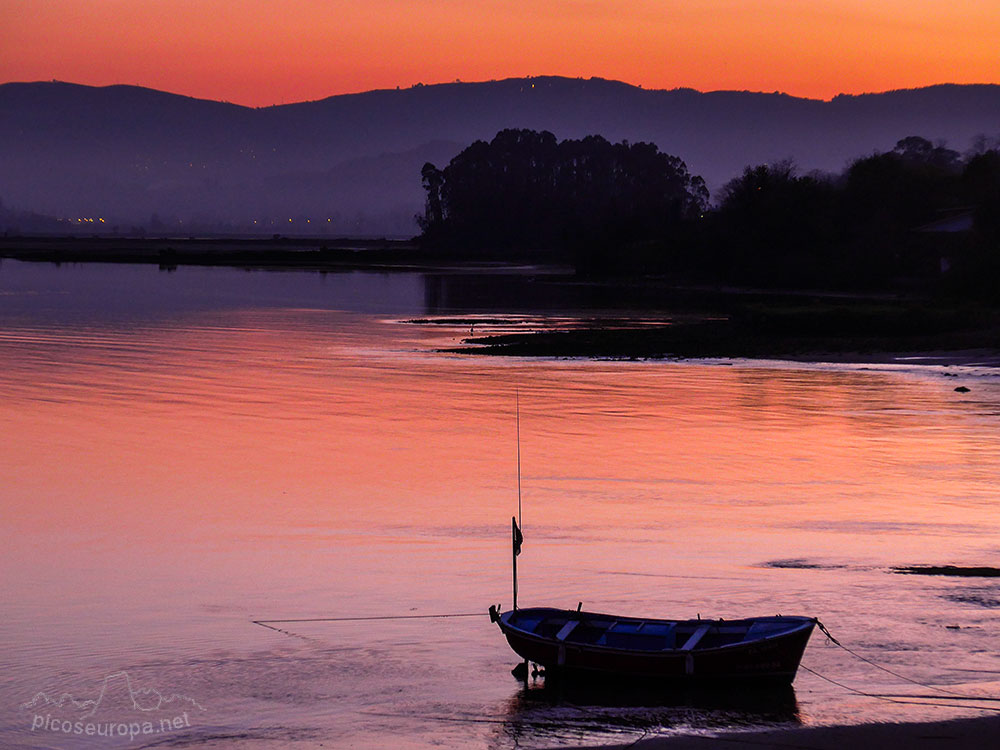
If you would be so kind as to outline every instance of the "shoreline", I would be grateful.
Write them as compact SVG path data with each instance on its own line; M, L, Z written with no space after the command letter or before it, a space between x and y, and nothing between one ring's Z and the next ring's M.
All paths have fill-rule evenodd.
M349 270L390 265L406 271L415 246L410 242L398 240L364 240L274 237L270 238L124 237L0 237L0 258L29 262L64 263L154 264L165 270L185 265L310 270Z
M838 352L819 351L813 352L777 353L757 355L743 354L719 354L699 356L675 355L671 354L618 356L547 354L540 352L525 354L497 351L477 350L470 348L442 350L446 353L488 356L501 356L569 360L574 359L613 362L646 362L713 363L731 365L733 360L811 365L871 366L965 368L1000 368L1000 349L957 350ZM958 373L945 373L949 377L957 377Z
M686 360L731 359L770 360L807 363L1000 367L1000 308L960 299L883 293L839 293L817 290L694 287L666 277L578 277L551 258L506 257L466 257L428 252L411 240L304 237L240 238L195 238L57 237L0 237L0 258L39 263L91 263L150 264L169 272L181 266L223 266L247 269L328 272L413 272L442 275L515 274L525 280L501 293L488 292L486 309L504 311L539 304L541 309L572 310L584 325L570 329L541 328L516 332L496 332L462 339L461 345L439 350L449 354L614 360ZM482 283L454 279L448 289L452 302L483 305ZM653 324L643 320L643 311L659 316ZM615 309L614 320L593 319Z
M805 364L912 366L949 368L961 367L1000 368L1000 345L978 345L994 342L993 331L957 333L952 347L937 336L903 342L891 339L859 341L847 338L840 349L836 338L800 340L767 339L750 344L734 340L721 341L713 338L680 342L630 341L627 333L619 342L604 341L597 343L588 340L587 332L578 338L577 332L508 334L464 339L463 346L441 349L443 353L476 356L542 358L645 362L666 361L684 362L744 360L785 362Z
M1000 367L1000 312L994 309L911 300L890 305L856 300L849 303L814 301L808 304L759 303L693 319L673 318L656 325L644 325L640 322L611 325L593 324L575 329L540 329L463 338L460 345L441 350L451 354L641 361L672 360L748 359L815 363L990 367Z
M1000 738L1000 715L921 723L887 723L840 726L801 727L759 731L727 732L715 735L686 735L651 737L620 744L577 746L576 750L620 750L625 747L639 750L745 750L748 746L761 750L844 750L888 750L892 748L905 748L909 750L982 750L996 746Z
M163 270L172 270L181 266L212 266L271 270L409 272L415 271L488 270L497 267L550 266L561 268L558 258L533 258L526 256L495 257L487 254L477 257L463 257L453 253L429 251L413 239L323 237L319 236L229 237L162 237L82 236L0 236L0 258L28 262L63 264L85 264L92 263L157 265Z

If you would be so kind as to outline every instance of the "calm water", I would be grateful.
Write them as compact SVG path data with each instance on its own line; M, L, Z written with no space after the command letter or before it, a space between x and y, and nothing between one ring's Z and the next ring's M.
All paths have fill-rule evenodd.
M819 674L866 692L924 696L899 703L859 696L803 670L790 693L771 696L554 695L535 684L525 691L508 673L517 661L485 614L489 603L509 603L509 519L516 506L514 391L520 389L525 548L521 559L521 602L660 616L732 617L780 613L818 615L844 644L912 679L965 695L1000 695L1000 580L896 576L891 566L914 564L996 565L1000 554L1000 381L993 371L969 368L712 363L534 361L468 358L434 353L468 334L468 323L413 325L410 317L481 315L477 332L498 324L501 306L449 308L448 280L414 275L251 273L238 270L36 265L5 261L0 266L0 461L2 520L0 736L4 747L257 747L538 747L636 739L645 734L741 727L942 718L978 712L858 661L815 634L802 663ZM294 623L267 630L251 620L474 612L479 618ZM150 721L156 734L86 736L86 722L115 726Z

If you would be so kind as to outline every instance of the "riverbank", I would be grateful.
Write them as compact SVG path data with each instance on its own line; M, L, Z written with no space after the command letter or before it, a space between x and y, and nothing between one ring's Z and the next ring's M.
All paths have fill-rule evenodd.
M572 273L560 256L532 253L479 254L475 256L462 256L450 251L429 249L410 239L375 238L287 237L280 235L269 237L212 236L162 237L82 236L56 236L0 237L0 257L29 262L153 264L168 270L181 266L222 266L273 270L342 271L365 270L383 272L437 271L450 270L543 267L564 275Z
M26 261L60 263L123 263L154 264L168 268L184 265L284 268L303 270L314 270L396 267L403 269L419 262L416 245L406 240L368 239L287 238L181 237L146 238L142 237L69 236L65 237L0 237L0 257Z
M532 357L624 359L705 358L742 358L837 362L1000 366L1000 309L955 299L876 291L850 293L818 290L737 288L687 285L681 279L653 276L623 277L578 277L554 256L542 267L537 257L464 257L430 252L409 240L288 237L127 238L91 237L0 237L0 258L49 263L148 264L169 272L181 266L225 266L249 269L330 272L418 272L434 277L429 294L435 305L493 311L500 317L517 310L545 310L576 319L572 327L538 325L512 331L508 326L484 324L448 353ZM514 277L517 284L498 285L499 279Z
M909 750L979 750L996 747L1000 733L1000 715L980 718L924 723L888 724L783 729L758 732L740 732L717 735L696 735L642 739L637 742L604 746L602 750L626 747L638 750L745 750L748 746L760 750L787 750L792 747L801 750L885 750L889 748L905 748Z
M999 366L1000 362L1000 314L993 309L925 301L872 302L864 300L815 300L805 304L800 300L734 305L719 313L627 325L608 326L597 324L557 330L542 329L465 338L462 346L447 350L452 353L504 356L617 359L670 359L740 358L822 362Z

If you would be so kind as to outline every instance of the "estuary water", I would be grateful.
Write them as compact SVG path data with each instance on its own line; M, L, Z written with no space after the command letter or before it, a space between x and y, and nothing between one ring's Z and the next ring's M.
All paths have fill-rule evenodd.
M982 714L975 696L1000 697L1000 579L900 575L892 568L911 564L997 566L1000 559L1000 377L988 368L730 361L654 362L503 359L439 353L469 334L593 315L536 297L530 311L488 292L523 277L248 271L117 265L58 266L4 261L0 265L0 536L4 574L0 579L0 745L17 748L165 747L220 748L514 748L631 741L649 735L752 727L934 719ZM524 544L518 602L662 617L727 617L779 613L818 616L845 647L893 672L885 672L814 634L793 689L777 695L659 695L648 691L560 692L509 675L516 658L485 614L490 603L510 604L510 518L518 506L514 393L519 392ZM252 621L469 613L481 616L257 624Z

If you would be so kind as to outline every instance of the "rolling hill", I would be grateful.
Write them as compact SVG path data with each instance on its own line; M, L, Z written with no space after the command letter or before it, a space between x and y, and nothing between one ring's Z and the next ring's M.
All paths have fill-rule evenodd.
M465 146L507 127L548 129L561 139L597 133L611 140L650 141L683 159L715 189L749 164L791 158L804 170L840 171L855 157L890 148L902 137L916 134L964 151L976 135L1000 136L1000 85L944 85L874 94L838 96L827 102L774 93L648 90L609 80L541 77L475 83L453 83L335 96L323 100L256 109L129 86L92 87L60 82L0 84L0 198L6 206L61 217L107 217L106 225L150 225L153 215L169 228L178 221L265 232L409 235L416 231L412 216L423 207L419 171L425 160L442 166Z

